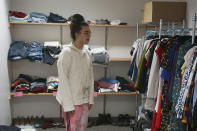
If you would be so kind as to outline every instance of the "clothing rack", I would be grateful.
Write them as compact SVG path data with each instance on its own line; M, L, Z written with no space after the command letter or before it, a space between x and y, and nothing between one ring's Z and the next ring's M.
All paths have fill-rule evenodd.
M136 89L136 119L135 119L137 122L138 112L138 106L139 108L138 103L138 93ZM137 19L136 30L136 38L139 39L139 21Z
M108 38L108 29L109 31L108 27L105 27L105 48L107 51L108 46L107 48ZM106 97L108 96L104 95L103 98L104 96L103 100L104 98L103 103L103 114L106 115ZM108 66L104 67L104 77L106 80L107 76L107 67Z
M137 30L136 34L137 32L136 36L136 39L140 38L139 37L139 21L137 19L137 25L136 23Z
M194 44L195 39L195 35L196 25L196 21L197 17L195 12L193 19L193 23L192 34L192 44Z
M190 28L186 28L185 25L185 20L184 20L181 22L163 22L163 21L161 18L159 23L155 23L152 25L149 26L155 26L155 30L148 30L148 35L150 35L150 34L154 36L157 36L158 33L158 38L162 39L161 38L162 35L170 36L174 37L173 36L177 35L178 32L178 35L185 35L185 33L189 33L189 31L193 30ZM156 29L158 26L159 30L157 31Z
M163 20L161 18L160 20L159 33L159 39L161 39L162 26Z

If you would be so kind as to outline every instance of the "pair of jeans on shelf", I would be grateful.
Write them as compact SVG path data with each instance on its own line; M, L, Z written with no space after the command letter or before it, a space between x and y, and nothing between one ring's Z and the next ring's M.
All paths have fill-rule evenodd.
M42 23L46 23L48 19L47 15L46 15L42 13L35 12L31 12L30 15L29 21L34 22Z
M27 54L28 44L23 41L14 41L10 46L8 54L8 59L14 61L26 58L27 56Z
M27 56L29 60L35 62L33 61L37 61L41 62L43 60L42 47L39 43L35 42L32 42L32 44L31 42L27 51L28 56L27 54Z
M61 16L57 14L55 14L51 12L50 13L50 14L48 18L48 22L55 23L65 23L67 20Z

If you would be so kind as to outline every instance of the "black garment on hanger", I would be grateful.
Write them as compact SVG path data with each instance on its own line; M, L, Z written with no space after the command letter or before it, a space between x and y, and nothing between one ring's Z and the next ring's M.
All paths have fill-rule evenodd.
M194 107L193 116L193 128L197 128L197 101Z

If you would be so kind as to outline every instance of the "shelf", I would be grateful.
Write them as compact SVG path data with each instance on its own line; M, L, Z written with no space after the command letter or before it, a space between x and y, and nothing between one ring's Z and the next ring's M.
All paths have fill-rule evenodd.
M40 23L26 22L9 22L9 24L13 25L17 24L15 25L19 24L17 25L45 25L58 26L62 25L66 26L70 25L66 23Z
M109 61L112 62L130 62L131 60L131 58L121 58L111 57ZM94 66L106 67L109 65L105 64L93 63ZM31 62L28 60L29 59L21 59L23 60L13 61L9 60L12 62L25 61ZM32 62L33 63L40 63L38 62ZM56 61L58 60L57 58ZM41 63L42 63L42 62L41 61ZM43 64L44 64L44 63L43 62Z
M52 96L54 94L52 93L23 93L23 96ZM14 96L14 93L10 93L10 96Z
M104 92L106 93L102 92L104 93L99 93L99 95L135 95L137 93L135 92Z
M104 93L97 93L100 95L134 95L137 93L135 92L108 92ZM53 93L24 93L23 96L53 96ZM14 96L14 93L10 93L10 96Z
M131 58L114 58L116 57L112 58L114 57L110 58L110 61L118 61L116 62L120 61L125 62L123 61L127 62L130 62L131 60Z
M10 25L18 25L16 24L21 25L42 25L57 26L68 26L71 24L63 23L40 23L26 22L9 22ZM126 25L115 25L101 24L89 24L90 26L95 27L110 27L125 28L135 28L138 26ZM140 29L142 27L146 27L144 25L140 25Z

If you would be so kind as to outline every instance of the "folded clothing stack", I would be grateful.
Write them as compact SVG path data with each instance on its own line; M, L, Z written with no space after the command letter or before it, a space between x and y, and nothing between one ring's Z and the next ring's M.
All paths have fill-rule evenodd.
M57 89L59 85L59 81L58 77L52 76L48 77L47 78L47 92L52 92L57 91Z
M41 44L37 42L33 42L31 43L30 43L28 48L27 51L27 57L30 61L35 62L42 62L43 60L42 48L43 48Z
M48 19L47 15L43 14L44 13L35 12L31 12L29 16L31 16L29 18L29 22L43 23L47 23Z
M99 20L88 20L88 23L91 24L104 24L117 25L127 25L127 23L125 22L120 22L122 21L117 19L115 20L101 19Z
M24 74L20 74L16 80L12 83L11 87L11 91L13 92L17 92L30 93L30 92L35 93L42 93L47 91L46 86L46 79L38 77L32 77L28 75Z
M63 23L67 22L67 20L61 16L57 14L55 14L51 12L50 13L50 14L48 18L48 22L53 23Z
M12 22L28 22L29 18L29 14L28 16L26 13L15 11L9 11L9 21Z
M11 43L8 53L8 59L14 61L15 61L27 58L28 59L31 61L36 62L36 61L41 62L43 58L42 53L42 47L39 43L35 42L33 42L29 44L23 41L15 41Z
M98 48L90 49L90 51L92 55L93 61L92 59L93 63L105 64L108 64L109 62L109 55L105 49L104 47L100 47L102 48Z
M15 41L11 43L8 53L8 59L14 61L15 61L27 58L27 56L28 44L26 42L22 41Z
M110 23L107 19L103 20L105 19L99 19L101 20L96 20L96 24L110 24Z
M30 83L33 81L31 77L27 75L21 74L20 74L16 80L11 84L11 91L14 92L19 92L28 93L30 90Z
M43 63L50 64L50 65L54 64L54 63L58 57L61 51L61 44L57 41L47 41L49 42L44 42L43 55Z
M99 80L94 82L94 91L97 92L132 92L136 91L136 89L134 85L132 84L127 80L123 77L119 76L116 76L116 79L107 79L103 78Z
M119 82L117 80L109 79L101 78L103 79L101 79L95 83L97 83L97 91L100 92L118 92Z
M110 23L112 25L127 25L127 23L125 22L121 22L121 20L117 20L119 19L115 20L111 20Z
M52 65L56 60L58 58L61 51L61 45L58 41L54 41L44 42L44 48L40 43L36 42L32 42L29 44L23 41L15 41L11 43L8 54L8 59L12 61L17 61L23 59L28 59L32 62L41 62Z
M30 89L32 90L29 90L33 93L42 93L47 92L46 83L46 79L44 78L34 78L33 82L30 84Z
M119 92L132 92L136 91L136 87L131 83L123 77L119 76L116 76L116 80L120 83L119 86Z
M36 12L32 12L29 14L28 15L22 12L14 11L9 11L9 21L12 22L28 22L45 23L66 23L71 24L72 15L67 19L62 16L61 16L58 14L57 14L50 12L49 16L45 15L47 14ZM103 19L95 19L97 20L92 20L86 21L90 24L99 24L106 25L104 24L119 25L127 25L127 23L125 22L121 22L121 20L117 19L113 20Z

